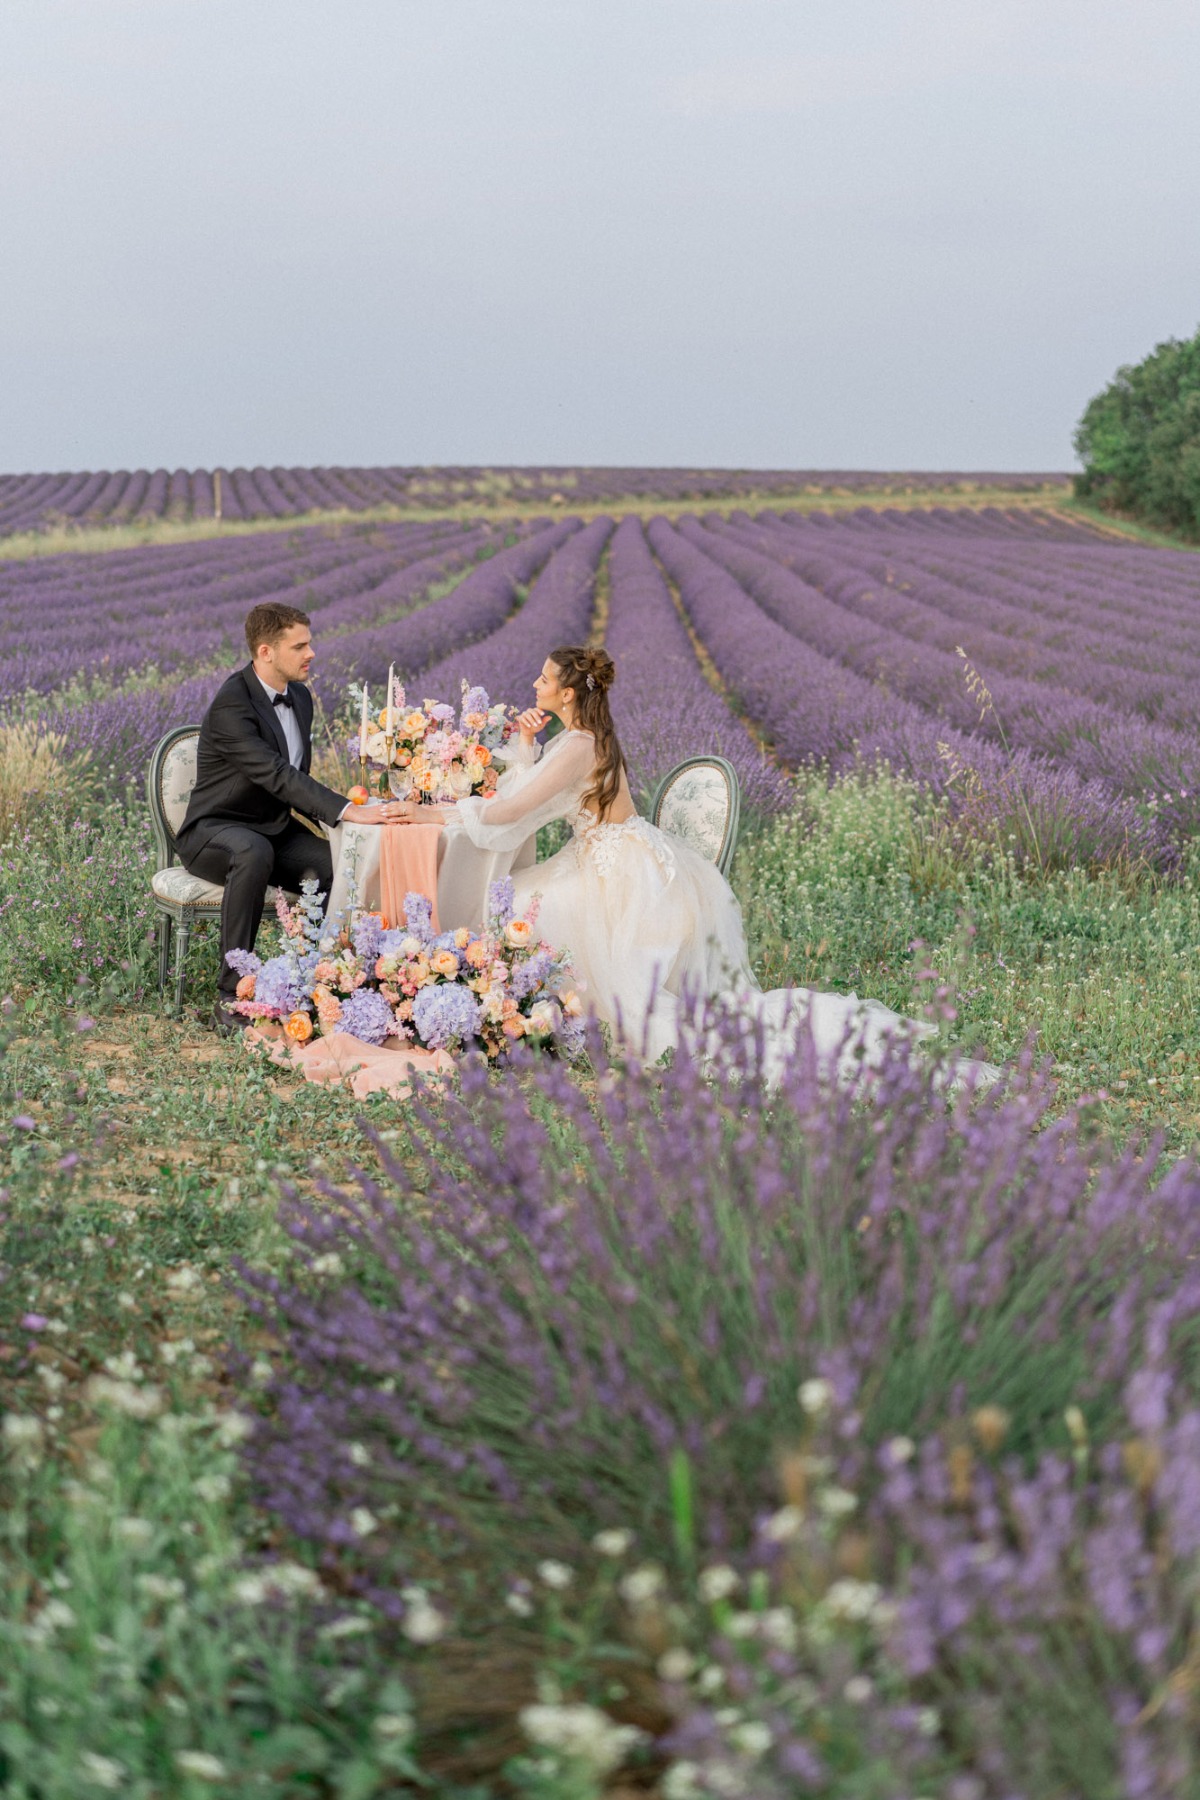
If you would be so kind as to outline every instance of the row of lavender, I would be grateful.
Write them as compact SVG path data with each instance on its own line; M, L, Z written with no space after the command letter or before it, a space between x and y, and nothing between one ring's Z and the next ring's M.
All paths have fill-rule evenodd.
M1067 476L1050 474L944 473L914 472L533 467L234 468L229 470L153 470L0 475L0 535L62 525L204 519L252 520L289 517L326 510L359 511L382 506L425 508L467 503L604 504L632 495L661 500L701 501L758 494L836 491L920 492L929 489L994 487L1020 493L1067 485Z

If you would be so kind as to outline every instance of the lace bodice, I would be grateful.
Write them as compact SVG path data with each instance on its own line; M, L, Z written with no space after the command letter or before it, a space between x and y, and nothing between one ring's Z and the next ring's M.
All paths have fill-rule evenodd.
M664 833L652 826L648 820L636 815L617 823L601 822L585 809L579 808L573 822L573 832L577 856L587 856L598 875L608 877L616 867L631 841L642 841L655 859L665 879L670 882L675 872L674 853Z

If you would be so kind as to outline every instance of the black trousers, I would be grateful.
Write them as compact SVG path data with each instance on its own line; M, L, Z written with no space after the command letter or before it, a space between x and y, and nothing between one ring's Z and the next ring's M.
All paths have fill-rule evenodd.
M253 950L264 907L265 891L270 884L296 893L305 878L316 877L323 895L329 896L332 882L332 860L329 842L293 820L278 835L268 836L242 824L198 822L178 844L186 870L205 880L224 884L221 918L219 997L232 999L239 977L224 959L229 949Z

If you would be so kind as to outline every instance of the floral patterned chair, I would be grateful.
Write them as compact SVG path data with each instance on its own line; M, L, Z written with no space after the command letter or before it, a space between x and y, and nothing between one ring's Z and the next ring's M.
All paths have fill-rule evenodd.
M164 994L170 972L172 939L175 935L175 983L173 1013L177 1018L182 1011L187 956L194 925L220 917L224 888L191 874L176 859L176 834L182 824L196 777L199 726L186 724L167 733L153 752L147 778L147 791L157 851L157 869L151 880L152 903L159 918L159 993ZM267 889L266 905L274 906L275 889Z
M660 828L687 840L727 876L736 850L740 820L740 786L735 768L725 759L711 754L689 758L669 771L659 785L651 805L651 821Z

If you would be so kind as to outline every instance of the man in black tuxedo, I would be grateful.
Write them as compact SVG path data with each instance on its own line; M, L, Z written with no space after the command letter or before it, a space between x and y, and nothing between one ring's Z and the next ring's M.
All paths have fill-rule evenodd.
M314 656L308 615L295 608L266 601L254 607L245 621L251 663L226 679L202 721L197 752L197 778L177 841L183 864L194 875L225 886L221 917L221 965L214 1025L232 1031L247 1022L223 1009L234 998L238 976L224 958L233 948L253 949L269 884L295 892L306 877L315 877L327 897L333 880L330 843L294 817L293 813L333 826L349 807L348 799L310 776L313 699L305 683ZM386 805L355 808L356 821L379 822L394 809Z

